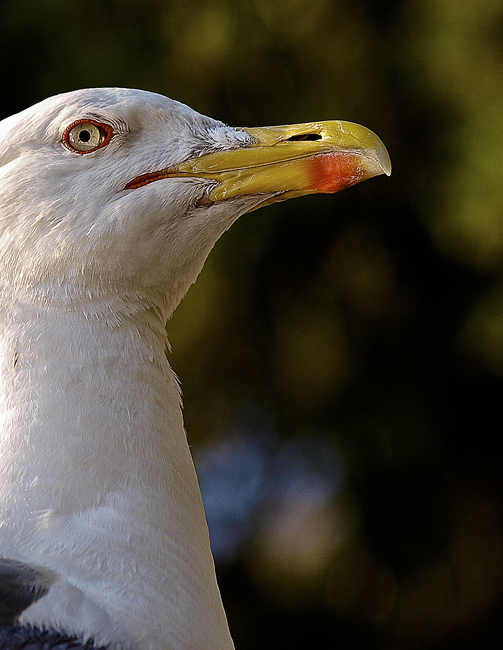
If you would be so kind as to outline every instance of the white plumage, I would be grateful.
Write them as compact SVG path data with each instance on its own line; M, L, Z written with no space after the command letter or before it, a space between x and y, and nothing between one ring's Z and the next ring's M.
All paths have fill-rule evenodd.
M20 622L47 626L126 650L229 650L233 647L215 577L201 497L184 430L178 384L166 358L165 322L197 276L217 239L240 215L281 196L279 190L237 193L225 201L212 196L221 179L184 170L166 173L187 160L210 161L217 152L254 150L258 139L250 132L230 128L162 96L135 90L93 89L56 96L0 123L0 555L38 568L49 586L47 593L22 613ZM376 146L368 159L378 166L357 180L388 170L383 152ZM76 123L84 133L71 130Z

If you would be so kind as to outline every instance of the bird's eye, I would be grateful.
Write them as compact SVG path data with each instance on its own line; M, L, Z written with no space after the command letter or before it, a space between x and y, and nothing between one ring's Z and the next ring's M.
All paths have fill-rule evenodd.
M64 144L71 150L82 154L91 152L108 144L111 139L113 134L113 130L109 125L87 120L82 120L71 125L65 132L63 139Z

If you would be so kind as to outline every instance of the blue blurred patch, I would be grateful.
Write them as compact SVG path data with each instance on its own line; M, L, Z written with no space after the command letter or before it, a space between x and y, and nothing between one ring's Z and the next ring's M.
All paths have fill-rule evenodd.
M250 543L260 527L262 513L302 504L304 514L307 507L314 511L323 508L342 488L345 475L344 461L333 440L319 434L298 436L287 440L279 440L274 432L258 428L229 432L224 439L201 450L195 458L210 534L212 548L216 563L224 563L232 560L246 544Z

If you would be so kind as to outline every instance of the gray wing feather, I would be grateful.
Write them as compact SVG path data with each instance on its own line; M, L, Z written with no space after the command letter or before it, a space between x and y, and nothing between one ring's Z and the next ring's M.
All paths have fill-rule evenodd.
M0 650L108 650L107 646L96 646L92 638L84 642L77 637L66 634L62 631L16 624L16 620L23 611L46 594L56 579L55 572L34 566L12 559L0 557Z
M56 576L53 572L15 560L0 557L0 624L13 623L24 610L47 593Z
M85 642L74 636L67 635L63 632L49 629L43 629L35 627L16 625L0 625L0 650L109 650L107 646L96 646L92 639Z

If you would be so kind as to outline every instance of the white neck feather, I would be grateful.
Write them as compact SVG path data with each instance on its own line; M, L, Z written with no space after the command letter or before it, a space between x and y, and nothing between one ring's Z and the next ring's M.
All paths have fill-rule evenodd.
M69 632L92 634L98 642L114 642L129 637L132 646L146 650L228 650L233 648L216 583L202 501L184 430L177 381L166 359L165 304L157 298L82 295L75 299L23 301L10 299L1 316L0 363L0 415L4 434L0 442L0 504L8 532L2 553L56 570L61 580L23 615L25 621L57 625Z

